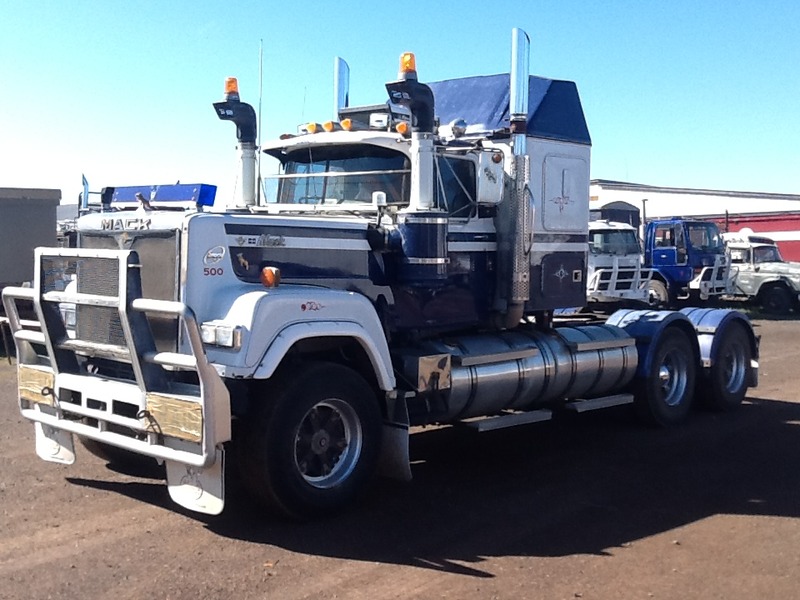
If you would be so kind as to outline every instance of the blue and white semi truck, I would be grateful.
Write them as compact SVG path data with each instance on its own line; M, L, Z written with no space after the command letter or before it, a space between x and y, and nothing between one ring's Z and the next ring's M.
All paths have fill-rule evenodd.
M309 517L346 507L375 471L405 479L411 478L408 445L411 428L431 424L465 424L482 431L546 420L559 410L581 411L629 403L647 423L668 427L686 418L695 399L721 411L737 406L757 379L757 341L747 317L732 310L617 311L604 324L561 324L553 312L585 303L588 241L590 138L575 83L528 76L528 35L513 31L511 75L469 77L425 84L418 80L413 54L402 55L399 78L387 84L388 101L378 106L349 107L346 64L338 62L336 117L256 148L256 114L229 80L224 101L214 104L218 117L236 124L242 172L241 194L228 206L214 206L212 186L187 186L175 203L175 189L109 190L101 209L78 220L78 248L38 248L33 287L6 289L3 296L17 348L20 410L35 425L36 451L46 461L73 463L76 439L97 452L163 461L171 498L188 509L213 514L223 511L225 462L238 467L248 488L263 502L290 516ZM263 194L256 194L258 151L279 165ZM16 306L32 301L40 327L25 326Z

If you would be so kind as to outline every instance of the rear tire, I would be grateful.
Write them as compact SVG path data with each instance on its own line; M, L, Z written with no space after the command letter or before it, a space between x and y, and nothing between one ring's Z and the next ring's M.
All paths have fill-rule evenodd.
M683 331L675 327L669 327L661 335L657 342L657 346L652 350L652 360L645 378L636 383L634 406L639 417L645 423L662 427L672 426L686 419L691 408L694 392L696 373L696 364L692 347L689 339Z
M353 500L374 470L380 445L381 415L375 394L363 378L354 371L344 366L328 363L315 363L285 374L280 380L273 382L276 396L265 400L247 424L241 451L244 484L268 507L293 518L311 518L340 510Z
M734 322L725 329L719 342L717 352L711 367L708 382L704 385L703 404L714 411L729 411L734 409L742 403L748 389L750 364L752 356L752 350L749 337L743 325Z

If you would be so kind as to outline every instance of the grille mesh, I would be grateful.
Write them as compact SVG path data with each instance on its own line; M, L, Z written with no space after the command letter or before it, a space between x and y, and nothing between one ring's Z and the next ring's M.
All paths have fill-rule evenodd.
M78 338L96 343L119 345L123 345L125 340L118 312L116 308L85 305L78 305L76 309L76 325ZM77 289L78 293L118 297L119 291L119 262L113 259L91 258L79 258L77 266Z
M138 252L143 297L161 300L178 300L178 244L177 231L166 232L139 232L129 235L126 246ZM90 339L102 343L121 344L123 340L118 316L109 314L107 309L99 309L95 307L81 307L86 319L79 317L79 330L89 332ZM147 318L154 336L157 349L161 351L173 351L177 348L178 318L150 314ZM84 267L82 263L79 277L84 293L117 295L116 286L113 292L102 291L119 280L117 274L103 273L103 269L109 265L97 264L86 264L86 283L83 285ZM107 234L82 234L81 246L88 249L119 249L117 238ZM117 268L116 262L112 268Z

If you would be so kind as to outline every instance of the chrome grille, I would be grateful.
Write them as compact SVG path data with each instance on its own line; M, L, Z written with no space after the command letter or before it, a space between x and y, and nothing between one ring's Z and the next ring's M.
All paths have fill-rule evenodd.
M150 231L136 234L126 233L125 249L135 250L139 256L142 291L142 297L160 300L178 300L178 274L179 256L177 231ZM97 307L80 307L91 311L85 314L96 321L84 326L93 327L95 323L102 324L97 332L93 331L88 339L104 343L119 344L124 339L115 337L122 335L117 315L114 320L103 314L108 310ZM148 320L155 339L157 349L161 351L172 351L177 350L178 318L149 315ZM81 237L80 246L89 249L119 249L118 235L84 233ZM101 265L86 265L86 289L78 291L102 294L101 290L112 278L116 284L118 277L101 277ZM83 285L84 273L82 264L79 276L79 285ZM96 340L93 336L107 335L107 340ZM109 328L104 333L102 327ZM79 317L79 332L81 322Z

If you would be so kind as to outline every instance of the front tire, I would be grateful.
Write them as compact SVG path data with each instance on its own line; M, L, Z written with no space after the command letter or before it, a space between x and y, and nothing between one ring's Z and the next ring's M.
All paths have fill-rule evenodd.
M692 346L685 332L675 327L669 327L661 335L652 351L652 357L650 366L645 378L636 384L634 405L639 418L645 423L662 427L672 426L686 419L691 408L694 392L696 373L696 363Z
M648 283L648 303L653 308L667 308L670 303L669 293L667 287L664 282L656 279L651 279Z
M338 511L352 501L374 470L380 445L381 417L375 394L363 378L351 369L331 363L317 363L285 374L279 381L275 381L276 395L266 400L247 425L242 458L245 483L265 504L283 514L295 518L310 518Z

